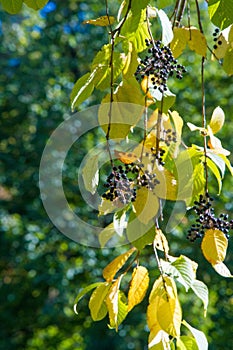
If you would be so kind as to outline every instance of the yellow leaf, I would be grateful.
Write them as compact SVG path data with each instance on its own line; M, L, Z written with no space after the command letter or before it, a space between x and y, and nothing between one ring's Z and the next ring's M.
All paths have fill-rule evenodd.
M163 251L167 256L169 252L169 247L168 242L165 235L163 233L160 229L155 229L156 234L155 236L154 243L157 249Z
M168 334L162 330L159 326L154 326L149 335L148 344L148 349L151 350L171 350L170 343L169 334Z
M109 314L110 326L114 328L118 329L118 324L117 320L118 316L118 307L119 293L119 289L122 277L124 276L122 274L112 285L106 298L106 303L108 310Z
M159 208L159 202L157 196L150 190L145 187L140 187L137 191L136 199L133 205L136 215L141 222L145 224L147 224L151 219L155 217L158 212Z
M158 324L161 328L165 332L174 337L180 336L180 330L182 315L181 309L177 295L177 291L176 286L174 281L171 277L165 276L160 276L155 282L152 289L149 299L149 305L147 311L147 317L148 327L151 329Z
M223 262L215 264L212 265L216 272L222 276L225 277L230 277L232 278L233 276L230 271L227 267Z
M105 303L105 299L110 287L110 284L108 283L104 283L100 285L93 291L93 292L90 298L89 303L89 308L91 312L91 316L94 321L97 321L102 319L106 316L107 312L107 308Z
M226 39L223 35L224 34L220 34L220 36L218 38L217 42L221 41L221 45L217 45L217 48L213 50L213 54L211 58L213 60L215 60L217 58L218 60L224 58L226 52L228 47L228 43Z
M146 268L142 266L139 266L134 269L132 276L132 279L130 284L130 288L128 294L128 311L132 310L133 307L138 304L142 301L145 295L148 288L149 283L149 279L148 272Z
M136 154L132 152L120 152L116 150L115 149L114 154L118 160L119 160L123 163L126 164L130 164L134 163L134 162L139 160Z
M209 134L210 138L208 142L208 145L211 150L215 153L217 154L221 154L226 156L230 155L230 151L227 150L223 148L221 142L218 138L214 136L209 127L208 125Z
M104 268L103 273L103 277L104 277L106 281L112 281L116 274L121 268L136 249L135 247L132 247L130 250L124 253L117 257L109 264Z
M186 28L174 28L174 37L170 45L174 57L176 58L181 55L185 48L187 43L187 33L185 29Z
M191 29L187 28L186 29L188 33L188 45L190 49L194 51L198 54L204 57L206 56L207 46L206 40L205 36L201 33L199 29L193 27L189 28Z
M202 251L207 261L208 261L213 265L220 263L225 259L227 247L228 245L228 241L224 233L221 231L217 229L208 229L205 233L201 246Z
M115 18L112 16L102 16L96 19L92 19L84 21L83 24L89 24L99 26L107 26L111 25L115 22Z
M209 126L212 130L213 134L217 133L222 127L223 125L225 120L225 116L223 110L219 106L214 109L209 125Z
M177 192L178 188L176 179L170 171L164 168L164 169L156 171L156 173L159 183L155 188L155 192L158 197L162 199L172 200L173 201L177 199Z

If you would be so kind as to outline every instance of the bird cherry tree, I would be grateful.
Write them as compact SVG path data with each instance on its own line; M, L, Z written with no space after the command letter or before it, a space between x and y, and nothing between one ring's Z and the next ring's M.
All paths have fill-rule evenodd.
M198 263L183 255L173 257L170 253L171 235L161 230L162 222L168 216L166 202L183 203L186 210L192 210L195 216L195 223L191 224L187 234L189 241L200 240L203 255L217 273L226 278L232 278L231 272L224 263L228 244L229 232L233 227L233 220L229 220L226 214L216 215L209 184L210 174L217 179L219 195L226 167L233 176L233 169L228 158L230 152L223 148L221 141L215 136L224 125L225 116L221 106L213 106L212 116L206 114L205 87L205 70L210 60L215 60L219 68L229 75L233 75L233 2L225 0L194 1L182 0L172 1L122 0L116 13L110 13L110 0L105 0L102 5L105 13L102 17L86 20L85 25L105 26L108 33L108 41L95 56L90 66L90 70L77 81L71 93L71 109L75 110L98 89L104 96L98 110L99 127L103 132L106 144L106 163L101 167L96 156L90 156L82 170L83 182L88 193L100 192L99 216L111 216L111 221L98 236L99 246L103 248L116 239L119 245L125 245L126 250L108 264L103 271L103 280L89 285L76 296L75 312L80 299L87 293L92 291L89 302L90 313L94 321L102 320L108 315L109 327L116 330L134 307L148 295L146 315L149 331L148 348L152 350L161 349L194 349L204 350L209 347L204 333L190 325L182 316L182 306L179 300L177 284L182 285L187 293L190 289L203 303L203 313L207 313L208 299L208 287L196 277ZM182 80L192 67L183 65L182 56L187 54L186 47L200 57L200 71L198 83L192 87L199 89L201 105L199 126L188 122L189 132L199 132L199 144L185 144L182 139L184 122L179 112L173 108L176 96L169 88L171 80ZM143 251L148 245L157 263L159 277L150 281L148 269L141 263ZM2 6L11 13L19 12L23 3L35 9L43 7L47 1L26 0L13 2L1 0ZM215 27L211 44L203 28L202 15L203 11L208 11L209 19Z

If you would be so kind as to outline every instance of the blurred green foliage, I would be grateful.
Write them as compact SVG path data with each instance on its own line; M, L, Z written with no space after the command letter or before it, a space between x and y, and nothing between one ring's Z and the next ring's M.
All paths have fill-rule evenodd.
M64 2L55 0L38 13L26 8L19 15L11 16L1 11L0 31L1 41L0 100L1 111L0 124L0 271L0 291L1 295L0 314L1 321L0 334L0 350L35 350L39 349L60 350L129 349L143 350L147 341L148 331L145 317L146 303L137 306L120 327L118 334L108 329L106 320L94 324L90 318L87 299L82 299L79 317L73 313L73 301L79 289L93 282L100 280L103 267L119 253L119 249L113 250L105 249L101 251L79 245L65 237L54 228L43 208L39 195L38 170L42 152L50 133L70 114L69 95L76 78L88 71L88 65L107 38L106 29L82 24L83 20L104 14L104 7L96 0L86 2L71 0ZM200 318L200 303L193 294L186 294L182 288L180 296L186 319L206 333L211 350L231 350L233 346L232 334L233 282L217 275L202 257L198 241L191 245L185 238L187 228L193 218L191 213L172 234L172 251L173 255L186 254L199 263L198 278L204 281L210 289L210 307L206 318ZM230 122L233 114L233 83L216 62L210 62L206 68L206 93L207 113L210 117L215 106L220 105L226 113L226 123L221 132L223 144L228 150L233 150L233 126ZM200 66L200 59L188 52L182 59L182 63L187 66L189 72L178 86L173 83L173 89L177 94L176 107L186 122L200 123L201 107L200 82L196 73ZM87 209L77 189L76 168L82 157L74 150L64 179L69 203L84 213ZM215 207L216 212L227 212L231 217L233 212L232 180L228 174L224 183L221 199L216 196ZM158 275L157 268L149 246L141 257L150 269L151 278ZM188 144L201 142L197 134L191 134L185 125L186 136L184 141ZM232 249L232 239L230 239L226 263L233 272ZM82 145L84 151L95 145L94 137L89 137ZM81 108L97 103L101 99L96 93ZM212 181L213 192L217 193L215 180ZM95 215L89 210L87 215L95 220Z

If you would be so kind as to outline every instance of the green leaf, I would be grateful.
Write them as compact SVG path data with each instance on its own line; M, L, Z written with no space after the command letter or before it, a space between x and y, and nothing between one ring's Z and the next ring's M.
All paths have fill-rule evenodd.
M224 57L223 64L223 68L228 75L233 75L233 48L230 46L228 46L227 50Z
M3 9L11 14L15 14L19 12L21 10L22 6L23 0L1 0L2 5Z
M209 295L207 286L201 281L197 280L196 280L192 283L191 287L194 293L202 300L204 307L204 313L205 315L207 310L209 299Z
M126 226L126 212L125 207L124 209L115 213L113 219L113 224L115 232L120 236L122 236L125 228Z
M101 51L98 52L93 61L91 69L92 69L92 74L94 73L95 78L93 82L95 87L99 89L100 90L104 90L110 87L111 79L111 72L112 68L110 66L110 61L111 55L112 45L108 44L102 47ZM113 56L112 66L113 68L113 82L115 81L122 71L124 67L125 61L126 60L125 56L119 53L114 51Z
M219 157L222 158L222 159L229 170L232 176L233 176L233 168L229 160L225 155L219 154Z
M208 343L206 338L203 332L200 331L194 328L190 325L184 320L183 319L182 323L185 327L189 329L189 330L193 335L196 341L198 348L198 350L208 350Z
M149 87L149 92L152 97L157 101L156 104L159 109L162 110L163 113L167 113L167 112L174 103L175 103L176 97L169 89L163 93L161 93L158 89L154 89L154 86L152 85L150 86Z
M44 7L49 0L23 0L26 5L31 8L35 10L38 10Z
M167 273L167 274L171 274L177 281L185 287L186 291L187 292L192 285L195 279L195 274L193 268L193 261L182 255L180 257L175 259L172 263L165 261L162 260L161 262L163 269L163 271Z
M157 11L158 16L161 23L162 29L162 42L164 45L168 45L172 40L174 35L173 34L172 25L168 17L164 11L160 9L160 10Z
M208 3L208 10L210 18L213 24L222 29L226 28L233 23L233 2L228 0L209 0Z
M92 193L93 195L95 192L99 182L99 165L98 163L99 155L92 155L94 156L89 156L86 160L85 164L82 170L82 176L86 190Z
M78 314L77 307L78 302L82 299L83 296L93 289L103 284L105 282L98 282L94 283L86 287L80 291L75 299L74 304L74 311L77 315Z
M212 172L216 178L218 183L218 187L219 189L218 194L220 194L222 186L221 174L220 173L218 169L218 168L213 161L208 158L207 159L207 165Z
M105 303L105 299L111 286L111 284L107 283L103 283L96 288L92 294L89 301L89 307L93 321L98 321L102 319L106 316L107 312L107 307Z
M177 338L177 350L197 350L199 349L196 341L195 338L194 338L190 336L182 336L179 338Z
M79 79L78 80L75 84L72 90L70 97L71 103L71 107L72 111L77 107L91 95L93 91L94 87L93 80L95 76L95 72L91 72L93 73L87 73Z
M150 37L148 30L147 23L145 20L146 18L146 11L142 9L140 16L141 17L137 16L129 15L123 26L121 31L121 35L126 38L125 43L128 47L128 41L131 41L136 51L137 52L141 52L145 50L147 48L145 40L146 39Z
M139 250L141 250L147 245L152 243L155 237L154 222L151 220L147 225L142 223L137 217L135 213L132 210L129 217L128 224L126 230L126 234L129 241L135 247Z
M211 159L220 170L221 172L221 178L223 178L225 173L225 162L224 158L225 159L228 161L229 160L225 157L227 156L221 155L220 154L218 155L216 154L211 151L208 150L207 152L207 156Z
M140 221L144 224L148 224L151 219L155 218L159 210L159 201L157 196L150 190L145 187L140 187L137 191L136 199L133 205L136 215Z
M151 1L147 0L139 0L141 1L136 0L132 0L131 8L133 15L134 13L136 14L146 7L149 3Z
M113 223L111 223L107 226L100 232L99 237L98 237L101 248L104 248L110 240L116 234Z

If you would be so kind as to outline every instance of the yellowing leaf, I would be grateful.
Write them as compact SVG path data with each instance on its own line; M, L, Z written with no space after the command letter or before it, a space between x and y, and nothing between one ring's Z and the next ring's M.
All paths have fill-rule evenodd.
M224 123L225 119L225 115L221 107L220 108L219 106L214 109L209 125L209 126L212 130L213 134L217 133L222 127Z
M147 311L147 320L149 328L152 329L158 323L162 330L174 337L180 336L180 330L182 315L181 307L180 306L177 295L177 291L175 283L173 279L167 276L161 276L155 282L152 289L149 299L149 305Z
M150 332L148 342L148 349L151 350L171 350L170 343L169 334L168 334L162 330L161 329L159 326L155 326Z
M89 302L89 308L91 312L91 316L94 321L97 321L102 319L106 316L107 312L107 308L105 302L106 295L108 294L109 288L112 286L108 283L103 283L96 288L92 294L90 299Z
M227 41L223 35L224 34L220 34L219 38L218 36L218 41L222 42L221 43L221 45L217 45L217 48L213 50L213 54L211 58L213 60L215 60L217 58L218 60L224 58L225 55L228 47L228 45Z
M109 291L109 293L106 298L106 303L108 310L109 314L110 328L115 328L117 332L118 330L118 326L120 325L127 315L128 311L128 309L125 296L123 292L119 290L121 281L121 280L123 276L122 274L113 284Z
M130 288L128 294L128 311L132 310L133 307L138 304L142 301L145 295L148 288L149 283L149 279L148 272L146 268L142 266L138 266L133 270L132 279L130 284Z
M233 276L230 271L227 267L223 262L215 264L212 265L216 272L220 275L224 277L230 277L232 278Z
M83 24L89 24L99 26L107 26L111 25L115 22L115 18L112 16L102 16L96 19L92 19L84 21Z
M74 303L74 311L77 315L78 314L77 307L78 303L82 298L82 297L90 291L99 286L103 284L103 282L98 282L94 283L90 285L89 285L80 291L76 297Z
M184 326L188 328L188 329L193 335L195 339L199 350L208 350L208 343L205 334L202 332L189 325L184 319L182 322L182 323Z
M154 242L155 247L160 250L164 252L167 256L169 252L169 247L168 242L165 235L163 233L160 229L156 229L155 232L156 232Z
M131 164L138 160L138 158L136 154L132 152L120 152L115 150L114 153L117 159L119 159L122 163L127 164Z
M145 187L142 187L137 190L137 194L135 202L134 201L133 206L135 210L136 215L141 222L145 224L147 224L151 219L155 217L158 212L159 208L159 202L157 196L150 190Z
M128 251L115 258L112 262L105 267L103 271L103 277L104 277L106 281L112 281L116 274L121 268L132 254L136 251L136 248L133 247Z
M210 229L205 232L205 233L201 246L202 251L207 261L208 261L213 265L220 263L225 259L227 247L228 245L228 241L224 233L221 231L217 229Z
M171 43L171 49L173 53L174 57L178 57L184 50L187 44L188 44L189 48L194 51L198 54L204 57L206 56L207 46L206 40L204 35L200 32L200 30L194 27L189 27L191 28L182 27L184 28L174 28L174 37Z
M177 199L177 190L178 190L177 186L177 182L173 174L168 170L164 168L164 169L156 171L156 173L159 183L155 188L155 192L158 197L162 199L172 200L173 201Z
M205 57L206 56L207 46L206 40L204 34L199 31L201 30L192 27L189 29L188 27L186 30L188 33L188 45L190 49L203 57Z
M221 154L226 156L230 155L230 152L222 147L221 141L211 133L211 129L209 129L209 134L210 138L208 142L208 146L217 154Z

